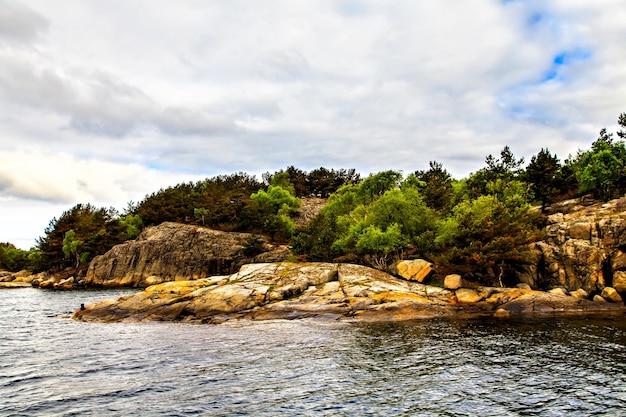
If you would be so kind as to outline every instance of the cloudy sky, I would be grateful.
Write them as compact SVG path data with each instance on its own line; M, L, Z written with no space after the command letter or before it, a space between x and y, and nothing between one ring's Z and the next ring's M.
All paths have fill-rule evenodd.
M121 208L164 186L240 171L257 174L294 165L306 171L317 168L355 168L362 174L397 168L406 173L427 168L430 160L438 160L458 179L482 167L487 154L497 155L508 144L516 156L529 158L545 146L562 159L590 146L603 126L615 131L617 116L626 110L626 4L623 0L440 0L434 1L390 0L155 0L0 0L0 239L28 250L52 219L79 202Z

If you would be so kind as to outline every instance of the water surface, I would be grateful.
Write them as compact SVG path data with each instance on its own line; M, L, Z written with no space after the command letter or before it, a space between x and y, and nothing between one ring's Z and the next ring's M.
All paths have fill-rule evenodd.
M225 323L221 325L198 325L174 323L124 324L100 324L75 322L66 317L81 304L122 295L130 290L55 292L31 289L0 290L0 416L163 416L182 415L241 416L491 416L626 416L626 323L612 319L551 319L524 321L472 320L428 320L399 323L348 323L309 320Z

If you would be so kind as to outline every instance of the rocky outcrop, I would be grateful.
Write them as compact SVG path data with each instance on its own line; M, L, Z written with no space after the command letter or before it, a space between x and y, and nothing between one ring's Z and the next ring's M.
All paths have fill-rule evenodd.
M194 280L169 282L148 287L142 292L117 299L97 302L75 312L73 318L77 320L102 322L181 321L216 323L231 319L290 319L306 317L320 317L330 319L365 320L400 320L453 315L465 317L491 315L505 317L522 314L588 314L595 313L624 315L626 311L622 305L605 302L599 303L572 297L516 288L462 288L451 290L399 279L383 272L360 265L323 263L265 263L245 265L238 273Z
M626 218L626 197L606 203L596 203L589 205L583 205L580 200L571 200L552 207L545 230L545 240L531 244L526 264L518 274L519 281L529 284L532 288L545 289L562 287L571 292L582 289L592 296L599 294L607 287L615 287L623 296L626 289Z
M26 287L37 286L39 282L47 278L47 273L42 273L34 274L29 271L24 270L18 272L0 271L0 288L21 288Z
M272 262L285 260L291 254L288 248L270 244L258 236L245 233L224 232L196 226L168 222L144 230L136 240L115 246L105 254L94 258L89 267L84 281L87 286L122 287L122 286L143 287L169 281L199 279L217 275L234 273L244 264L252 262Z

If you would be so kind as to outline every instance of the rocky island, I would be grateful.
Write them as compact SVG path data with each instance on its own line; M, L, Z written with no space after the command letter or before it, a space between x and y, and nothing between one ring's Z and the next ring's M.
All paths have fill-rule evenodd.
M461 277L452 275L447 278L443 288L395 277L381 271L359 265L327 263L281 263L245 264L236 274L191 280L168 282L151 286L139 293L92 304L74 313L73 318L82 321L110 322L177 321L205 323L218 323L232 319L248 319L255 320L317 317L329 319L371 320L403 320L455 315L462 317L487 316L507 317L524 314L614 314L622 316L626 313L623 304L590 301L559 293L551 293L519 288L490 288L486 287L464 288Z

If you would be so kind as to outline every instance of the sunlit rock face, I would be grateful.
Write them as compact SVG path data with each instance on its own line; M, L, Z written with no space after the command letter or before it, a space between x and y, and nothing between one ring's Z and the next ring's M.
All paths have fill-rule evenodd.
M137 240L115 246L104 255L95 257L90 264L85 280L85 285L90 286L119 287L127 286L134 287L143 287L169 281L198 279L218 275L235 273L243 264L254 262L271 262L284 260L291 252L285 247L272 245L257 236L245 233L224 232L196 226L167 222L160 225L148 228L141 233Z
M463 317L492 315L497 311L500 316L524 314L577 314L600 313L624 314L624 306L605 302L599 303L573 297L517 288L500 288L480 287L451 290L410 281L361 265L325 263L263 263L246 265L235 274L185 281L172 281L151 286L139 293L88 305L74 314L75 320L104 322L121 321L135 322L148 321L182 321L217 323L232 319L291 319L309 317L350 320L403 320L454 315Z
M613 287L624 296L626 291L626 254L626 197L605 203L595 203L584 206L580 200L570 200L551 207L545 232L545 239L530 245L526 265L519 271L518 279L534 288L545 289L562 287L571 292L581 289L590 294L596 295L602 292L605 287Z

